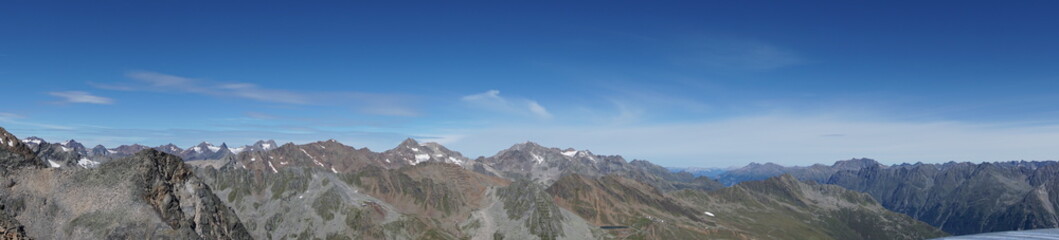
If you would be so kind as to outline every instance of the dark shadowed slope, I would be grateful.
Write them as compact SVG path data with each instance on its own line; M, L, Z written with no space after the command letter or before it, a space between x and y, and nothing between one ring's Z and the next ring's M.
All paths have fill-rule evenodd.
M1055 210L1059 205L1059 166L1054 162L1002 162L976 164L968 163L922 164L896 166L887 168L875 167L865 168L858 171L839 172L830 179L829 183L870 194L891 210L907 214L954 234L966 234L999 231L1059 227L1059 217Z

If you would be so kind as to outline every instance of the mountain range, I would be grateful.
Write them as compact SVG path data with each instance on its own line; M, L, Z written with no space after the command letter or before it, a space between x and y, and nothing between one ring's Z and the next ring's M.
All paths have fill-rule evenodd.
M965 172L977 168L958 164L884 166L870 159L853 159L828 166L786 167L773 164L757 164L724 172L718 179L668 169L644 160L627 161L619 155L601 155L582 149L544 147L532 142L518 143L491 156L472 159L438 144L405 140L392 149L377 152L329 140L300 144L264 141L238 148L204 143L185 149L170 144L156 147L126 145L115 148L99 146L89 149L72 140L54 144L35 137L20 139L0 128L0 172L4 173L0 190L0 235L41 239L157 238L248 239L798 239L921 239L976 232L1051 227L1055 199L1053 164L1042 162L994 164L977 171ZM989 194L1003 200L995 203L950 200L970 194ZM985 186L1000 181L1007 185ZM927 177L935 179L921 187Z
M1018 161L983 163L951 162L938 164L918 163L886 166L871 159L860 158L838 161L831 166L818 164L807 167L787 167L772 163L759 164L755 163L720 174L718 180L728 185L768 178L786 174L801 180L835 185L870 195L888 209L911 216L953 234L959 235L1003 231L1049 228L1059 228L1059 216L1056 212L1059 202L1059 163L1052 161Z

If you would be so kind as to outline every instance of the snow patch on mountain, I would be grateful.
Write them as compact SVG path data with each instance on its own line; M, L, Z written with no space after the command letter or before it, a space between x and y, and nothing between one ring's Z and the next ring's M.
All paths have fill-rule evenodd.
M271 162L272 161L267 161L269 166L274 173L278 173L278 171Z
M413 165L426 161L430 160L430 156L427 154L415 154L415 161L413 164Z
M532 154L531 152L531 155L537 163L538 164L540 164L544 162L544 158L536 154Z
M78 162L78 165L85 168L92 168L96 167L101 163L94 161L93 161L87 158L82 157Z
M580 151L573 150L570 150L562 152L562 155L569 157L574 157Z
M32 139L29 138L21 140L23 143L30 143L39 145L43 142L39 139Z
M312 156L303 149L299 148L305 155L311 158L314 163L322 167L324 167L324 164L323 164L316 159L316 158Z

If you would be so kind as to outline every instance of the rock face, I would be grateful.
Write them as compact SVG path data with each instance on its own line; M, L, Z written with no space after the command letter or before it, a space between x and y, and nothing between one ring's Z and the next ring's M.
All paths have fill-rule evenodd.
M831 177L829 183L870 194L887 208L916 218L954 234L966 234L1001 231L1059 227L1059 216L1055 211L1059 205L1059 164L1052 162L1010 162L977 164L952 162L945 164L922 164L894 166L889 168L871 167L855 171L840 172Z
M223 204L218 197L211 192L208 186L198 179L179 157L151 149L143 151L127 159L122 159L110 165L130 163L139 163L135 167L137 184L141 183L145 201L157 211L162 220L175 229L190 229L194 231L194 235L206 239L250 239L250 235L232 210Z
M44 166L38 159L32 150L15 136L8 132L4 128L0 127L0 173L4 173L11 170L30 167L34 167L38 168Z
M3 206L0 206L0 239L9 240L31 239L27 237L23 226L19 223L17 219L10 215L5 211Z
M129 157L108 162L97 168L44 168L26 158L27 147L12 143L13 147L0 147L0 156L7 172L0 177L0 208L4 209L0 217L0 225L4 236L26 236L37 239L251 239L249 235L234 213L215 196L207 185L200 181L178 157L153 150L147 150ZM10 158L17 155L20 159Z

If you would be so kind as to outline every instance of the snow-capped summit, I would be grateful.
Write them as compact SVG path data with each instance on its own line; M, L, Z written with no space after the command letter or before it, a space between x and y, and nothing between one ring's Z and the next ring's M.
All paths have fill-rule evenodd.
M216 146L208 142L202 142L202 143L184 150L178 154L181 157L186 161L199 160L206 160L223 159L233 154L228 148L226 144L222 142L221 146Z
M180 154L184 150L179 147L171 143L169 144L160 146L153 148L155 149L166 153L173 154Z
M36 147L44 143L48 143L43 139L35 136L32 136L21 140L23 143L32 148Z
M536 143L527 141L523 143L516 144L509 148L501 151L491 157L475 160L475 164L482 164L490 167L500 173L509 172L527 175L544 183L548 183L556 179L561 173L570 171L589 176L600 176L615 172L628 171L628 163L621 156L606 156L596 155L587 150L578 150L571 148L564 149L544 147Z
M276 141L269 139L271 140L264 141L266 140L260 140L255 143L251 146L250 150L261 151L265 151L274 149L280 146L274 142Z
M430 161L442 162L462 165L470 161L460 153L450 150L439 144L433 142L422 144L409 137L396 147L390 150L383 152L382 156L385 162L403 164L414 165L425 162Z

